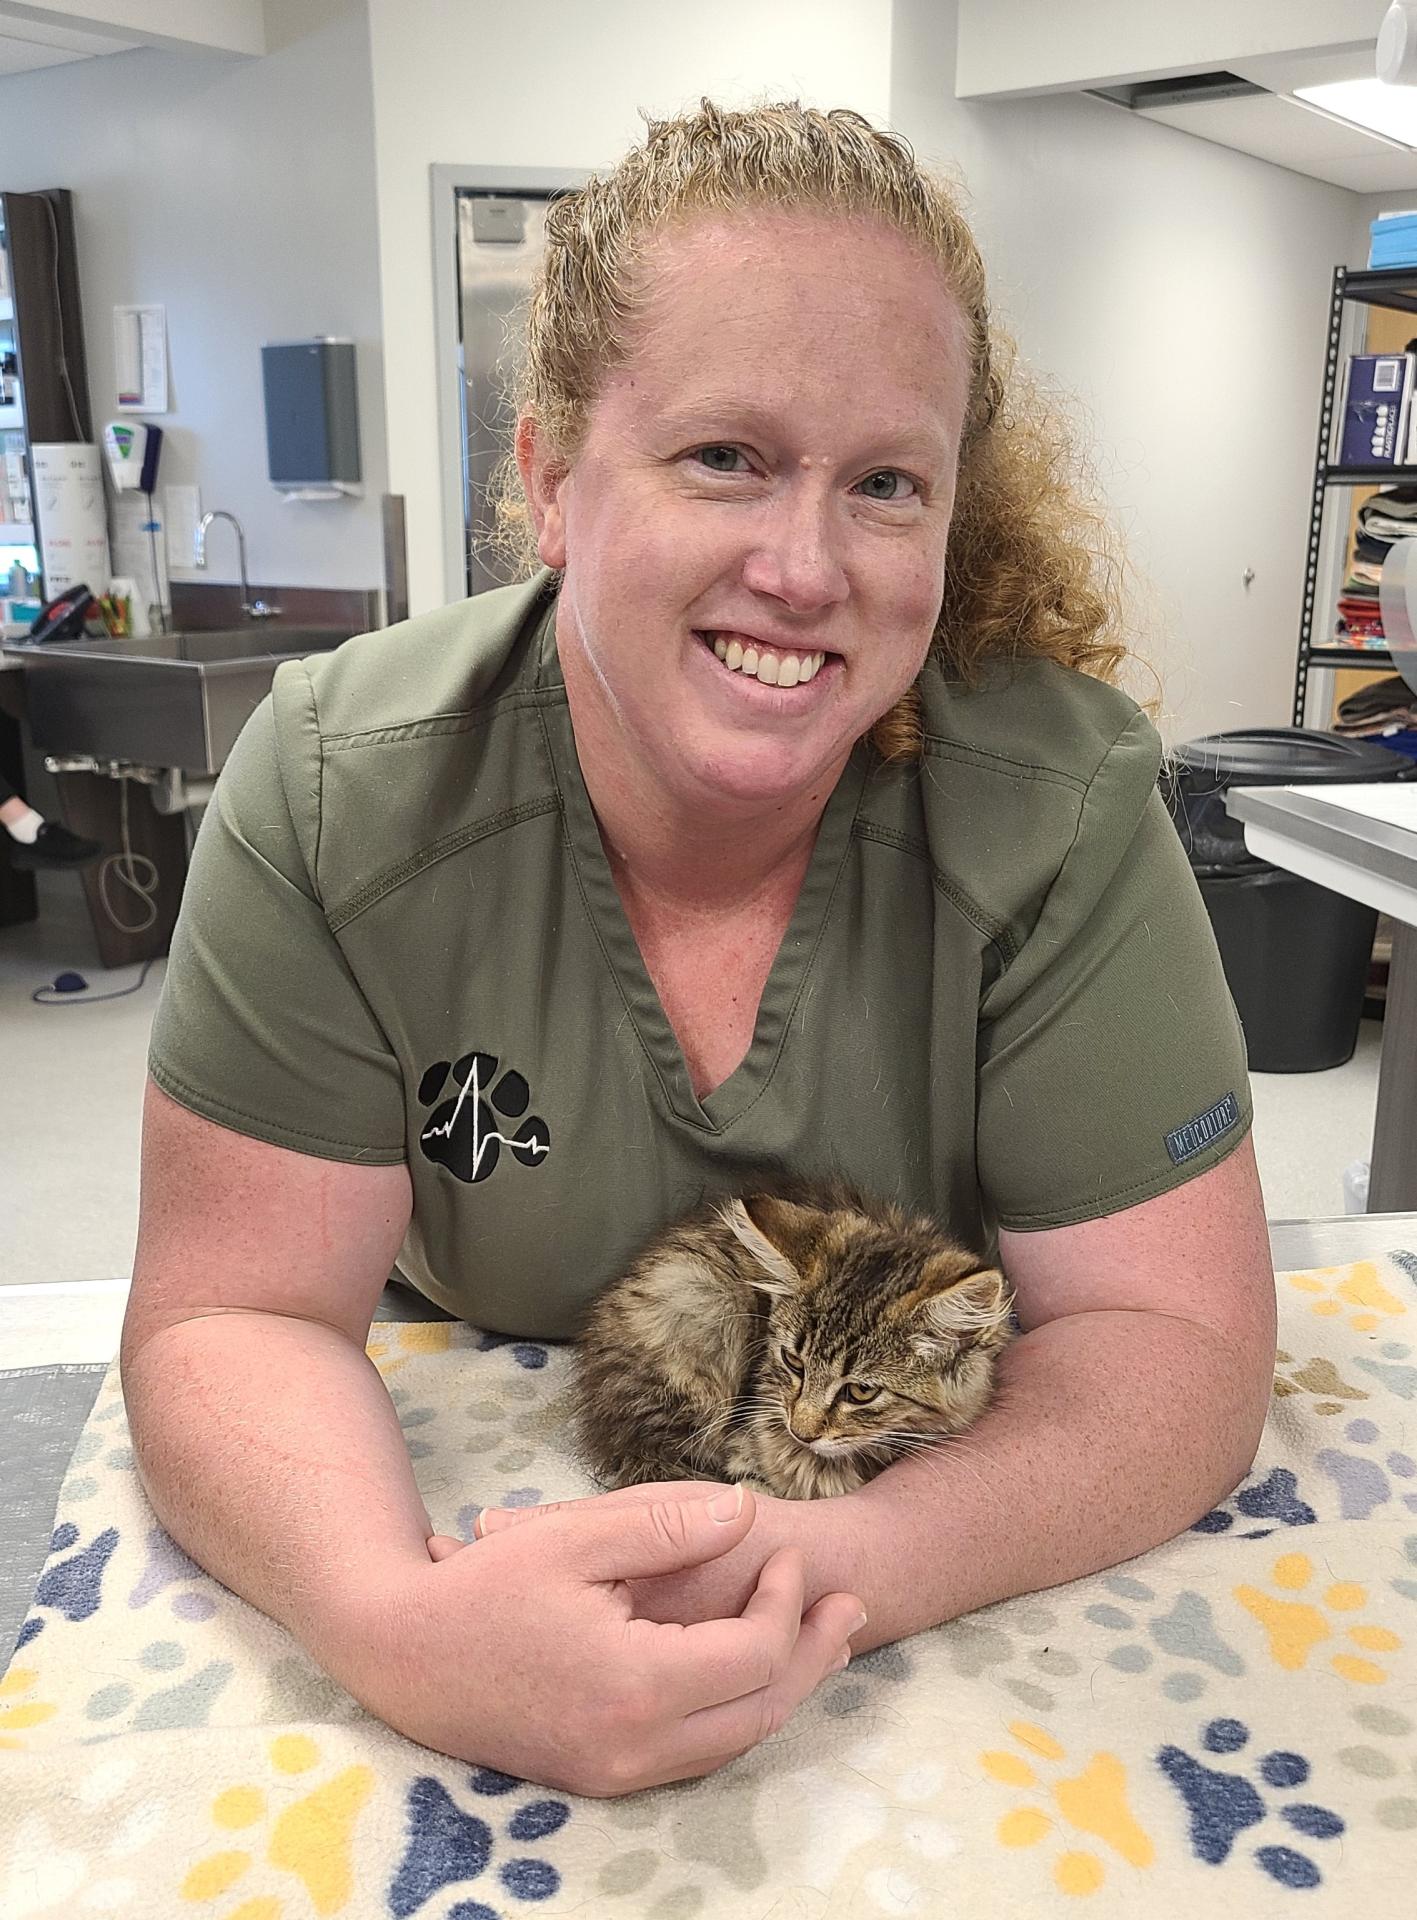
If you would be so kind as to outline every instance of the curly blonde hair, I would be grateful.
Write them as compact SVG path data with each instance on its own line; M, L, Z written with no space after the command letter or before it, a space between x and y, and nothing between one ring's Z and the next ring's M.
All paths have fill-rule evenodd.
M694 215L765 209L867 215L896 228L936 260L965 320L971 373L943 592L931 649L948 674L968 683L992 657L1042 656L1115 683L1128 657L1121 637L1120 570L1106 518L1081 496L1078 459L1063 421L1017 364L1014 344L991 323L982 258L962 212L945 184L919 167L907 142L848 109L815 110L793 101L727 111L704 97L697 112L672 120L647 120L647 136L610 172L556 198L547 208L545 257L529 302L524 353L512 395L517 415L530 414L560 460L574 462L605 373L626 360L654 283L641 269L648 243ZM513 449L507 449L493 482L497 548L525 573L540 563ZM917 760L921 751L920 701L914 687L870 731L877 750L888 760Z

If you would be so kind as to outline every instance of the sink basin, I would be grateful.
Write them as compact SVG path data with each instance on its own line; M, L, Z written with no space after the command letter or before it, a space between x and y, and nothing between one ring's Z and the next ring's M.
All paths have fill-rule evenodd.
M253 623L236 629L154 635L147 638L106 638L37 643L23 639L4 643L4 654L24 661L27 717L34 746L49 754L81 754L212 775L220 770L240 729L268 691L278 662L333 648L350 636L343 630Z

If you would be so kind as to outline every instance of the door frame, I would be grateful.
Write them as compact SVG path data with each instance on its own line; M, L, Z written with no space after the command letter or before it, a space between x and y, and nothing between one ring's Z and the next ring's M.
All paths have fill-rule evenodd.
M583 184L589 175L586 170L433 164L430 168L433 211L434 314L445 602L450 604L468 597L464 548L462 414L459 386L460 300L457 248L457 196L468 191L539 197Z

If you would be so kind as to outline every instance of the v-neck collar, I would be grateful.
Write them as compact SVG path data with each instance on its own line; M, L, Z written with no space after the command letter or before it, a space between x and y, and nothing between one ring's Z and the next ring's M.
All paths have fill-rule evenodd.
M674 1113L687 1124L712 1132L724 1130L740 1118L764 1091L774 1072L795 1006L807 982L845 860L870 763L870 749L859 742L826 804L795 907L763 989L752 1038L744 1058L726 1081L701 1099L695 1094L685 1057L647 969L617 889L582 772L555 644L555 601L551 601L535 635L537 685L544 690L560 689L561 698L541 702L541 715L560 797L570 851L587 913L636 1032Z

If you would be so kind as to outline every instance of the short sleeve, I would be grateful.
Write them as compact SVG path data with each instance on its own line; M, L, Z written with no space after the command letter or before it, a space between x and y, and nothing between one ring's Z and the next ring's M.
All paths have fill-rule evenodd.
M1253 1117L1243 1037L1200 892L1155 782L1160 747L1149 723L1138 713L1123 731L1085 791L1074 838L1027 941L985 994L981 1014L976 1147L981 1190L1002 1227L1019 1231L1066 1225L1122 1210L1181 1184L1224 1159L1244 1137Z
M399 1064L327 923L314 881L320 822L320 741L309 677L300 661L278 667L270 696L250 718L228 758L197 834L150 1045L149 1068L155 1082L177 1102L225 1127L299 1152L342 1161L390 1164L405 1159L404 1105Z

